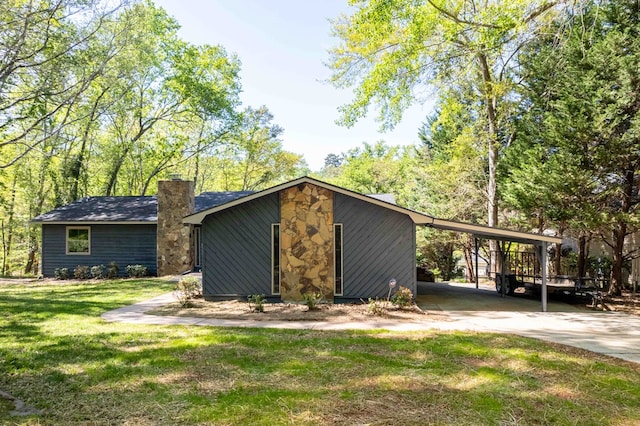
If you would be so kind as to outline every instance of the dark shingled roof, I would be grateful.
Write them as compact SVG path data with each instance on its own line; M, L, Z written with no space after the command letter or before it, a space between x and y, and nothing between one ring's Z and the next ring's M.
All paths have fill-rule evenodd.
M62 223L81 222L144 222L155 223L157 219L157 196L112 196L110 197L86 197L38 216L31 222L58 222ZM253 192L247 191L238 192L206 192L195 197L195 212L203 210L241 198Z
M58 208L34 218L32 222L154 222L157 220L157 200L155 196L112 196L108 197L86 197L64 206Z
M195 197L195 212L197 212L230 202L254 193L253 191L231 191L227 192L205 192Z
M86 197L38 216L31 221L36 223L51 222L66 223L83 222L87 223L102 222L142 222L155 223L157 219L157 196L120 196L98 197ZM230 191L226 192L205 192L195 197L195 213L204 210L236 200L254 193L253 191ZM393 196L389 194L376 194L370 196L387 202L394 203Z

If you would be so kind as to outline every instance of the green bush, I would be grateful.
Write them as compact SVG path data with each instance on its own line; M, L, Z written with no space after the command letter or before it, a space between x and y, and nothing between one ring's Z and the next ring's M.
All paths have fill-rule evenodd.
M320 309L318 305L322 302L323 298L323 295L319 293L315 293L311 292L313 293L306 293L302 294L303 299L308 308L309 311Z
M201 283L199 279L193 276L187 276L180 279L177 284L174 293L182 307L187 307L191 305L191 301L196 298L202 295L201 287Z
M259 294L261 295L252 295L248 296L248 301L250 309L250 311L254 312L258 312L260 313L264 312L264 304L266 300L266 296L263 294Z
M147 267L142 265L137 264L135 265L127 265L125 270L126 270L127 275L132 278L141 278L146 276L147 274Z
M103 265L96 265L91 267L90 272L92 277L96 279L101 279L105 278L106 267Z
M368 301L368 305L367 309L369 314L377 316L384 316L386 313L385 305L386 307L386 302L381 301L376 298L376 299L369 298Z
M410 289L406 288L407 287L400 286L396 292L395 292L391 298L391 303L396 306L402 308L410 306L413 304L413 295Z
M70 272L69 268L55 268L54 271L54 277L59 280L66 280L70 278Z
M91 278L91 274L89 266L83 265L78 265L74 270L74 278L81 280L87 279Z
M118 264L114 261L113 261L108 264L106 272L106 277L110 279L114 279L119 277L119 268Z

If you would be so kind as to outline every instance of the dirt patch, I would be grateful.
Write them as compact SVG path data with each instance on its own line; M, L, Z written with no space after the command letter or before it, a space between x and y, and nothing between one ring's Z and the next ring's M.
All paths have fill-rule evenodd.
M0 391L0 398L9 402L14 405L15 409L8 413L12 416L24 416L39 415L43 414L41 411L33 407L28 406L21 400L1 390Z
M264 312L253 312L249 303L242 301L206 301L202 299L194 299L189 307L182 307L177 303L166 305L161 308L146 312L146 314L219 319L235 319L265 321L313 321L336 322L348 322L384 320L391 320L409 322L439 321L446 320L447 316L424 311L415 305L403 309L386 302L378 302L376 310L368 303L330 304L320 304L316 310L309 310L305 304L281 303L264 303Z
M620 296L616 297L609 296L605 296L603 300L604 309L611 311L622 312L636 316L640 316L640 294L624 293Z

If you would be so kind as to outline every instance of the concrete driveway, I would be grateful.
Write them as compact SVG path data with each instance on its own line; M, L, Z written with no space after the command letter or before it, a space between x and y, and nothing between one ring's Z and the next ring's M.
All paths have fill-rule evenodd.
M416 322L403 322L395 320L378 320L353 322L277 321L233 320L147 315L146 312L175 301L175 296L170 293L104 313L101 317L106 320L142 324L244 327L328 330L383 329L411 332L428 329L510 333L573 346L640 364L640 317L620 313L592 311L551 300L548 305L548 312L541 312L541 304L539 300L517 296L501 298L493 288L484 286L476 290L474 284L419 283L417 302L422 309L439 313L440 320L428 320Z
M620 313L594 311L570 305L559 301L549 300L547 312L541 312L541 304L539 300L522 296L500 297L492 287L482 286L477 290L473 284L439 283L419 283L417 302L422 309L430 311L439 311L450 319L450 324L442 323L433 328L512 333L520 335L573 346L638 363L640 363L640 317Z
M540 312L542 306L540 300L531 296L518 294L512 297L502 297L498 294L493 286L481 285L476 289L475 284L449 283L431 283L419 282L418 287L417 303L424 309L431 310L439 310L449 312L454 311L477 311L481 312L492 311ZM585 312L584 308L576 307L560 301L549 299L547 308L549 312Z

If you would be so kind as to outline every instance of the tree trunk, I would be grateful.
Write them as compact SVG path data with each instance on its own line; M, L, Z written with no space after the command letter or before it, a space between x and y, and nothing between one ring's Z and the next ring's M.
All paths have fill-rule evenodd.
M453 254L454 248L453 243L449 242L443 246L442 265L442 273L444 281L450 281L453 277L453 273L455 266L454 258Z
M613 246L612 261L610 281L610 285L608 293L610 295L617 296L621 295L623 286L622 271L624 260L624 243L627 232L627 227L626 222L620 220L614 229L613 234Z
M114 159L113 165L109 173L108 182L105 189L105 196L110 196L115 195L116 185L119 174L122 167L129 153L131 146L127 146L122 153L118 157Z
M626 170L623 187L621 212L622 216L615 225L613 231L613 243L612 247L613 251L612 255L613 259L609 292L610 295L620 295L624 284L622 278L622 271L624 260L624 244L628 229L628 225L626 217L631 211L632 206L632 202L635 186L635 168L630 168Z
M5 229L5 224L3 220L2 227L3 259L1 272L4 277L10 274L10 260L14 228L14 220L15 206L16 190L17 178L14 172L11 191L11 200L10 202L8 216L6 224L8 229Z
M586 270L588 253L587 248L587 237L584 235L580 235L578 242L578 249L577 270L577 274L579 281L580 279L580 284L583 284L582 280L586 275Z
M556 276L561 274L562 247L562 243L558 243L555 245L554 268ZM563 226L560 226L559 230L558 235L561 239L563 236L565 231Z
M93 104L89 115L87 119L81 139L81 144L78 155L73 160L74 163L72 169L72 178L70 196L70 201L74 201L80 198L79 185L84 168L86 149L91 129L95 123L99 102L106 93L108 89L104 89L95 100Z
M37 260L38 246L37 239L33 236L30 230L29 241L29 249L27 259L24 270L25 275L33 274L37 274L39 266Z
M495 228L498 224L497 185L496 176L499 146L497 129L496 100L493 88L493 83L490 70L486 56L482 53L478 55L478 61L484 85L484 101L486 110L488 127L488 173L487 196L488 217L487 222L488 226ZM492 269L497 273L500 266L498 257L494 255L498 250L498 246L497 241L489 240L490 248Z
M475 271L475 267L472 250L466 243L463 247L463 252L465 260L467 273L466 274L467 280L470 282L476 282Z

